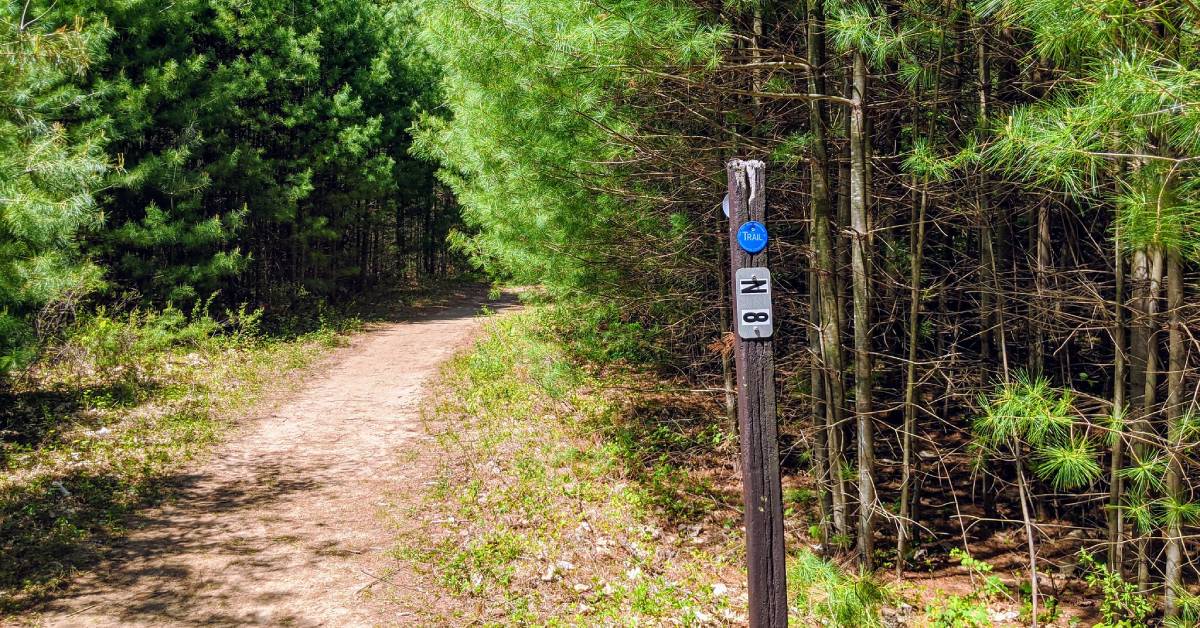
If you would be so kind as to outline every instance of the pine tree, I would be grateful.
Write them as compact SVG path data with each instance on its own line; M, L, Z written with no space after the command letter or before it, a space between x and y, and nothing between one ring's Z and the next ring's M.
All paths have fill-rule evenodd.
M28 360L35 346L34 325L41 310L55 303L72 303L99 286L102 274L81 249L80 238L101 225L101 213L92 196L107 167L102 151L105 139L102 125L80 121L92 95L77 88L77 78L86 72L109 33L103 27L78 21L59 27L25 4L9 2L0 6L0 35L5 53L0 56L0 374Z

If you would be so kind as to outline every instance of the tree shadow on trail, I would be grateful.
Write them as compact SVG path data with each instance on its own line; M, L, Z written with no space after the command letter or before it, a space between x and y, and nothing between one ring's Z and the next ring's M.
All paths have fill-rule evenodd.
M270 574L282 568L268 560L254 564L261 552L276 541L309 548L304 560L316 563L328 559L330 549L320 539L308 537L299 525L291 537L257 544L233 542L244 520L231 516L240 511L256 510L321 489L329 472L316 460L303 467L266 460L254 463L246 472L223 480L189 472L141 479L135 486L111 474L72 473L51 481L0 493L0 540L0 587L9 591L23 589L26 593L3 600L2 612L22 612L44 605L47 611L62 610L72 597L87 602L95 594L99 603L113 600L102 597L106 592L121 591L120 607L104 609L123 623L144 625L174 622L201 625L243 625L257 622L260 618L220 614L210 609L246 606L249 588L228 582L229 573L220 574L222 587L211 586L187 559L192 555L236 554L239 562L252 564L244 573ZM95 569L100 576L70 584L76 571ZM238 591L238 600L218 600L229 590ZM271 604L271 599L250 599L250 606ZM271 617L271 622L295 622L296 618ZM135 537L124 537L125 528L139 530ZM269 482L246 482L247 478L272 478ZM122 494L134 494L138 498L123 499ZM163 507L149 510L157 501Z

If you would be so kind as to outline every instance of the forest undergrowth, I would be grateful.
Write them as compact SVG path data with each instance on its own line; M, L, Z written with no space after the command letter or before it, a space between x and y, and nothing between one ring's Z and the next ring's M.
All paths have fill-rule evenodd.
M555 335L556 312L538 307L490 323L473 350L447 365L440 397L446 400L428 414L429 429L436 434L442 462L428 496L396 518L423 517L423 529L400 537L396 553L456 600L450 617L426 617L430 621L476 621L509 625L535 624L660 623L671 617L692 625L741 619L745 594L737 568L736 494L729 491L729 466L715 464L722 454L733 455L724 430L694 421L708 408L661 404L646 396L656 415L648 415L629 392L651 386L620 365L593 371L574 357Z
M737 436L723 419L724 408L712 391L690 389L682 378L664 377L644 366L653 336L636 324L619 324L608 309L539 305L491 323L472 351L448 365L438 397L445 400L426 417L438 444L439 472L429 494L395 515L397 520L420 519L423 525L402 534L395 552L455 603L427 611L426 621L480 622L489 625L732 625L747 620ZM903 581L885 571L859 576L848 548L822 547L812 463L796 444L804 431L785 422L783 430L790 608L793 626L1028 626L1032 607L1020 570L1020 537L1018 529L977 537L952 520L927 532L939 540ZM1038 613L1043 626L1144 625L1153 611L1132 585L1107 572L1101 562L1080 552L1082 539L1066 528L1044 551L1056 567Z

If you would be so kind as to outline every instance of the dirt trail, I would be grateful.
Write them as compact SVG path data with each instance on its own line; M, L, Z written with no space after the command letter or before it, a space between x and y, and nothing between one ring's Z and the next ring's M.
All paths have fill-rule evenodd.
M398 561L387 556L396 534L383 515L384 507L422 489L430 474L429 462L416 455L427 441L420 419L421 405L427 401L423 386L447 358L465 345L482 323L477 315L483 297L462 295L446 306L427 309L406 321L376 325L316 368L304 388L253 420L188 476L179 498L134 520L129 538L116 549L112 560L71 587L69 595L44 607L36 621L51 626L270 625L321 626L404 625L403 589L421 585L411 573L393 573Z

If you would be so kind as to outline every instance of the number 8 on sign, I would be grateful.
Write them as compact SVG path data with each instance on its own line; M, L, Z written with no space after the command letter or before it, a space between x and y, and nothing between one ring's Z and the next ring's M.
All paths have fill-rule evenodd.
M735 278L737 319L739 337L748 340L770 338L773 334L773 318L771 276L769 269L759 267L738 269Z
M747 324L765 324L770 322L771 318L769 310L743 310L741 313L743 322Z

